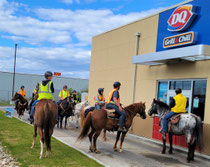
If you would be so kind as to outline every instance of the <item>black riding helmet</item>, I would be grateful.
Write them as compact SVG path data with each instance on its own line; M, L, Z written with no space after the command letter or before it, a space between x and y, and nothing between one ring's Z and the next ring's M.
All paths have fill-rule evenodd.
M117 88L121 86L121 83L117 81L113 84L114 89L115 88Z
M102 93L104 90L104 88L99 88L98 91L99 94L102 95Z
M177 95L178 94L182 93L182 89L181 88L177 88L175 91Z
M20 89L24 88L24 86L23 84L20 88L22 88Z
M52 72L50 71L46 71L44 75L47 80L49 76L53 76Z

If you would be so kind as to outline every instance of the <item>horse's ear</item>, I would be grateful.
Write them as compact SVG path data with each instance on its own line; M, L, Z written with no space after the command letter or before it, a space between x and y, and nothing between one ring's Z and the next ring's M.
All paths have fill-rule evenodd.
M154 97L153 101L155 104L156 101Z

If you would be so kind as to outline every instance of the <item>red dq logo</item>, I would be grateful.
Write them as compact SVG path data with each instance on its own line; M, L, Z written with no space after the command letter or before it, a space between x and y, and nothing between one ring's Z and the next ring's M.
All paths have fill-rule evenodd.
M168 30L171 31L183 31L187 29L192 23L196 16L195 11L196 11L196 7L191 5L185 5L181 6L175 9L171 16L170 17L168 21Z

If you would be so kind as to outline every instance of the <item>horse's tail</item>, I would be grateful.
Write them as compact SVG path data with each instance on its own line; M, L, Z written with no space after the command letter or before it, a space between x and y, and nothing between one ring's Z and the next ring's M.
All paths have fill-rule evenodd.
M197 140L198 147L199 151L201 151L203 146L202 137L202 121L200 117L196 116L195 119L196 117L196 125L195 129Z
M78 138L76 139L79 140L83 140L88 134L89 130L91 126L91 117L92 113L90 112L87 117L85 123L81 132Z
M49 133L50 129L50 122L51 118L50 120L51 115L50 113L48 101L44 106L43 110L44 108L43 114L44 112L44 123L43 121L44 129L44 140L46 144L47 148L47 150L51 150L51 143L50 145L51 141L50 134L49 135L50 131Z

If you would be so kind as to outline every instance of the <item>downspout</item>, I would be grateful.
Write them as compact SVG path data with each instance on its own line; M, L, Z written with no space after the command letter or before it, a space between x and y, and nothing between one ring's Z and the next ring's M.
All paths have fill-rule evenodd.
M133 78L133 82L132 86L133 84L132 89L132 103L136 102L135 101L135 95L136 81L136 76L137 68L137 64L134 64ZM136 41L135 52L135 56L139 55L138 54L139 46L139 42L141 34L142 33L137 32L135 35L136 37ZM131 131L133 131L133 125L132 123Z

